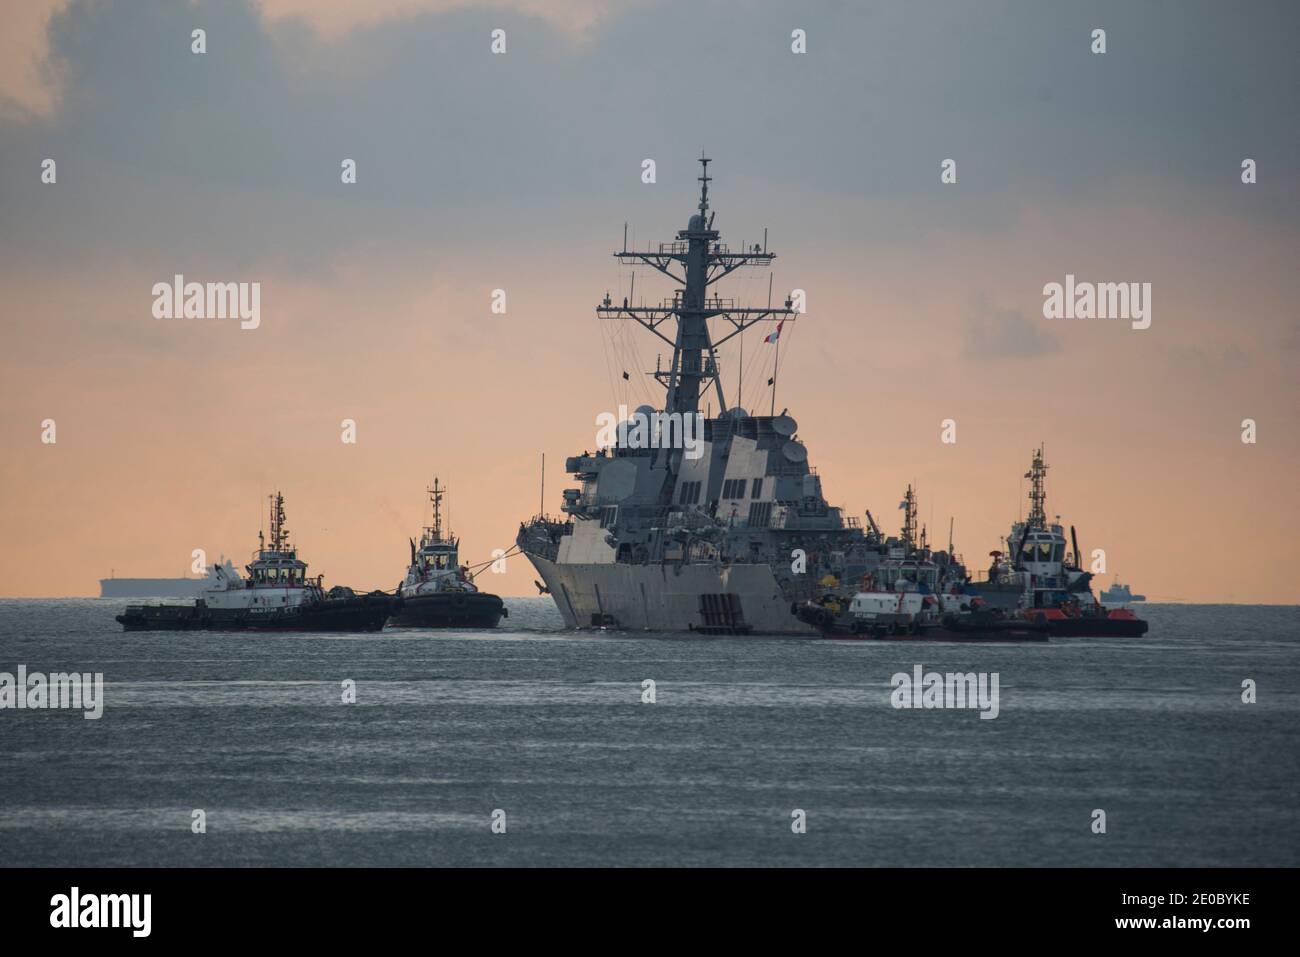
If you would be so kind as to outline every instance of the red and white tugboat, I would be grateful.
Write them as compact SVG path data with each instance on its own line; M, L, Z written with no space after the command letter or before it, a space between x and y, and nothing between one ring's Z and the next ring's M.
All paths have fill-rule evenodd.
M912 640L992 642L1048 640L1048 626L988 608L969 586L965 566L949 552L931 553L922 530L919 547L916 542L916 500L910 485L900 506L906 510L901 540L891 540L889 551L874 573L864 576L861 590L849 597L832 593L794 607L796 616L828 638L867 640Z
M245 567L249 578L242 578L230 563L213 565L199 598L192 604L131 605L115 619L128 631L147 630L226 630L351 632L380 630L399 600L378 590L362 596L345 587L323 588L323 575L311 580L306 574L307 564L298 558L285 525L284 498L278 491L272 498L270 547L259 531L259 548L252 562Z
M1091 591L1092 573L1082 569L1077 535L1071 526L1071 552L1067 554L1067 541L1060 522L1048 524L1045 508L1045 474L1047 470L1041 447L1034 452L1031 469L1025 476L1031 480L1029 519L1014 523L1007 539L1008 554L995 550L987 582L976 583L980 595L992 608L1000 608L1023 619L1046 624L1054 637L1139 637L1148 631L1148 624L1126 608L1105 608Z
M411 558L406 577L397 589L403 603L389 621L394 627L494 628L507 612L501 597L479 591L473 582L468 568L459 564L457 538L449 532L444 538L441 515L441 501L447 490L435 478L433 486L428 489L432 511L432 525L424 527L418 550L414 540L410 540Z

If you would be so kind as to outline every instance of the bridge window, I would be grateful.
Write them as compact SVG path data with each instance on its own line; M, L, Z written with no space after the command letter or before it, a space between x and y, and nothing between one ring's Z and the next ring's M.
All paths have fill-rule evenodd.
M764 481L763 478L755 478L752 482L752 486L751 497L755 499L761 498L762 494Z

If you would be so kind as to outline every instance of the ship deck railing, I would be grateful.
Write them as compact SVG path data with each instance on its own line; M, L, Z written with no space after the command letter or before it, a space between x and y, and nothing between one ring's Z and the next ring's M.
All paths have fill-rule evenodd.
M689 252L690 240L676 240L668 242L661 242L657 244L660 256L684 256ZM710 255L730 255L731 251L729 244L721 242L715 242L708 245L708 251Z

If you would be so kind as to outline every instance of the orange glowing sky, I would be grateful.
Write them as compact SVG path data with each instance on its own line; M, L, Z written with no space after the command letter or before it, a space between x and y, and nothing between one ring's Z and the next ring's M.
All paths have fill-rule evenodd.
M914 159L879 86L866 85L863 144L887 142L883 159L835 125L807 135L839 153L813 161L791 146L774 158L748 148L737 120L692 115L680 135L656 111L641 142L618 144L565 124L637 123L638 105L592 90L590 103L556 106L537 128L555 131L554 146L519 133L519 176L502 175L512 135L444 91L409 90L401 66L320 66L322 46L397 63L412 32L462 29L477 45L504 10L521 60L502 83L523 117L532 92L527 47L547 35L575 90L588 88L581 71L621 18L593 5L577 38L521 5L391 4L374 23L324 22L298 33L306 7L247 13L239 37L267 37L265 48L233 50L235 27L220 31L201 84L135 101L95 87L97 71L139 71L131 97L159 82L128 55L141 29L107 30L108 3L62 6L26 55L52 68L0 74L11 115L0 119L4 215L0 371L0 593L17 596L96 595L99 577L182 575L195 547L243 563L254 547L268 492L282 489L301 556L331 584L393 588L426 513L425 485L436 475L450 486L450 518L470 562L512 545L519 522L538 511L540 455L546 454L546 510L558 512L565 457L594 446L596 414L651 397L633 361L654 367L655 339L597 321L592 310L604 293L626 294L628 277L610 259L629 220L638 244L670 240L692 210L700 140L714 158L716 224L731 243L755 242L769 226L777 295L803 287L810 310L783 337L777 408L790 407L830 500L860 517L867 507L892 531L905 484L918 487L921 519L941 541L953 515L957 549L979 568L1019 512L1031 448L1047 444L1049 512L1076 526L1084 549L1105 548L1110 571L1156 600L1300 602L1296 575L1299 335L1294 286L1300 242L1294 152L1244 147L1275 159L1257 187L1236 182L1240 130L1194 128L1223 177L1151 164L1154 142L1117 138L1097 148L1113 169L1047 177L1054 149L982 140L952 188L938 184L938 165L959 143ZM1138 333L1122 322L1042 320L1042 286L1070 272L1083 279L1152 282L1153 327ZM234 322L152 319L150 287L180 271L191 279L260 281L262 328L242 332ZM300 156L288 103L319 118L342 75L367 91ZM746 337L746 406L767 411L765 328ZM535 594L532 569L519 557L483 587L507 595ZM217 9L200 3L188 14L149 4L129 16L181 27ZM222 87L225 69L276 86L265 105ZM725 281L721 294L766 299L767 274ZM1050 85L1056 103L1079 81L1054 77L1024 83L1028 103ZM750 116L756 138L798 122L785 112ZM338 157L360 155L357 187L337 185ZM39 183L39 158L59 155L59 184ZM247 138L232 142L223 124L251 109ZM737 394L735 350L722 354L728 401ZM459 153L432 161L417 154L453 136ZM640 159L660 156L659 182L640 184ZM64 77L58 94L33 92L31 76ZM638 271L638 299L671 294ZM361 109L394 94L391 123ZM507 290L507 315L488 312L493 288ZM1178 111L1169 111L1170 141L1188 142ZM357 421L358 444L340 442L340 420ZM957 420L957 444L940 443L940 421ZM789 79L809 98L828 77ZM623 67L635 76L655 70L648 53ZM1258 421L1258 443L1240 442L1242 419ZM57 444L41 444L41 420L57 421ZM249 151L274 155L265 183ZM157 69L191 70L188 49ZM196 118L217 123L212 155ZM991 105L1008 130L1028 124ZM456 97L496 96L468 82ZM310 68L283 51L315 50ZM826 69L851 69L841 50ZM81 30L103 41L87 53ZM298 171L320 149L320 169Z

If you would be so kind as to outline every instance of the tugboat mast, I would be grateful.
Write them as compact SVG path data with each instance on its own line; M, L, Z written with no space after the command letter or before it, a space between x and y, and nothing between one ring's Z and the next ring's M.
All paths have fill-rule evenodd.
M439 480L435 477L433 485L427 488L431 503L433 524L425 529L430 542L442 542L441 507L441 500L447 490L445 486L439 486Z
M902 530L902 538L905 550L905 555L909 555L915 550L916 534L916 524L917 520L915 495L911 485L909 483L902 506L905 510L904 524Z
M1030 472L1026 473L1025 477L1031 479L1031 490L1030 494L1031 510L1027 523L1029 528L1043 529L1047 527L1045 509L1045 488L1044 483L1047 467L1044 462L1043 448L1041 444L1034 454Z
M279 552L288 549L289 531L284 527L285 517L283 494L279 492L267 497L271 500L271 550Z
M721 415L728 409L718 371L717 348L755 323L771 317L790 318L797 314L789 297L783 307L740 308L734 300L708 295L708 287L741 266L768 266L777 256L758 245L735 253L719 241L720 233L712 228L714 214L709 214L708 185L711 180L707 170L710 159L702 155L698 209L674 242L658 244L657 250L615 252L615 257L623 264L645 263L680 284L672 299L664 299L659 306L634 306L625 299L621 307L613 303L608 293L596 311L600 317L633 319L673 348L670 368L651 373L666 390L665 412L685 415L698 413L702 393L710 382L714 385ZM708 322L715 317L729 322L734 328L716 341L711 338ZM675 317L676 333L672 339L658 328Z

